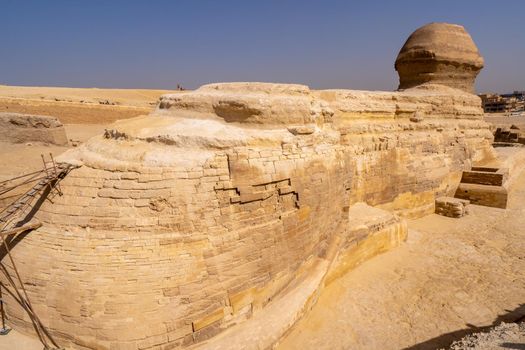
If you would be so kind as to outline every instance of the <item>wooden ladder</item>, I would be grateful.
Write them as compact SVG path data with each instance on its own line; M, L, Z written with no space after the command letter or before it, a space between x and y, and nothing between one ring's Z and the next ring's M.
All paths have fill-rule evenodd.
M64 163L55 164L53 159L53 166L47 167L44 161L44 168L41 172L44 176L26 192L7 207L0 213L0 234L18 225L18 223L14 219L25 211L25 209L29 208L37 196L45 191L46 188L55 189L61 194L60 188L57 183L66 176L72 169L76 168L76 166L70 164Z

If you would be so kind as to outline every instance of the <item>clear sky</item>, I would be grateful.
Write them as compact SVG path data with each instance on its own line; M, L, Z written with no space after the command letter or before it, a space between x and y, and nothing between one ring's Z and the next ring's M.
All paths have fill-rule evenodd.
M397 89L398 79L393 65L399 50L410 33L428 22L448 22L464 25L472 36L485 60L485 67L477 81L478 92L508 92L516 89L525 90L525 1L521 0L431 0L360 1L258 0L82 0L0 0L0 84L44 86L157 88L174 89L178 83L187 88L195 88L205 83L225 81L258 81L302 83L314 88L343 88L377 90Z

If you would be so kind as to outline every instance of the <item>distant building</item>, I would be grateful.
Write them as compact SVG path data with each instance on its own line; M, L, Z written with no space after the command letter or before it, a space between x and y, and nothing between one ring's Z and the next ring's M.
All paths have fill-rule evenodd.
M525 91L515 91L511 94L482 94L478 96L482 99L482 105L485 113L506 113L521 112L525 110Z

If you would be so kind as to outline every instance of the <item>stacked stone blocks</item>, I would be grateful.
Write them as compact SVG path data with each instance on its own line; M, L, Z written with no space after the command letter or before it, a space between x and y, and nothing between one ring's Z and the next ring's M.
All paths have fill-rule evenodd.
M462 217L468 213L468 205L471 203L467 200L465 200L449 197L438 197L435 202L435 210L436 214L440 215L454 218L458 218Z
M470 201L473 204L481 205L499 208L506 208L508 199L508 190L506 184L508 178L509 170L505 168L477 167L473 167L470 171L463 172L462 178L454 197Z

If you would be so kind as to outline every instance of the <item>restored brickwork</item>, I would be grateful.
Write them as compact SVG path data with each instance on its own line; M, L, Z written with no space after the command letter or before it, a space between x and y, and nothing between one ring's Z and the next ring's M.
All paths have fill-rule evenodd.
M505 209L507 205L508 195L507 187L499 186L485 185L465 183L461 183L458 187L455 197L458 198L467 200L474 204Z
M506 208L508 199L509 188L511 185L512 181L508 182L509 168L472 167L470 171L465 171L462 176L461 181L455 194L456 198L467 200L474 204L500 208ZM514 162L520 162L517 158ZM514 169L515 164L512 164Z
M468 207L469 201L456 198L448 197L440 197L435 200L436 214L454 218L459 218L467 214L468 214Z
M11 113L0 112L0 142L20 143L33 142L38 142L63 146L68 144L68 139L64 127L57 118L46 116Z
M471 158L488 148L487 129L474 112L459 121L443 116L441 111L426 115L423 121L411 122L414 112L399 113L399 103L384 104L377 116L371 111L360 111L346 101L356 99L351 91L319 92L320 96L334 95L335 99L321 101L325 114L321 112L309 130L244 128L218 137L201 132L200 151L186 151L176 144L191 128L180 128L174 133L155 138L135 132L148 125L153 129L170 121L184 125L187 121L160 108L156 115L117 124L115 131L92 140L68 156L82 162L84 166L74 171L60 184L64 195L44 204L37 215L45 226L26 237L13 249L22 273L31 283L27 288L44 322L76 347L145 349L160 345L181 346L205 339L260 310L294 279L295 274L311 256L323 256L331 240L339 234L355 235L357 231L346 230L345 208L362 201L396 211L403 215L416 216L433 211L435 194L453 193L463 170L469 167ZM29 328L20 308L9 302L8 311L17 327ZM446 93L431 90L430 95L412 96L413 102L449 99ZM480 102L465 94L458 108L465 108L467 101L473 100L472 111L477 111ZM259 138L239 134L253 131ZM366 101L374 101L373 95L366 95Z
M486 168L474 167L469 171L464 171L461 180L462 183L468 183L477 184L498 186L502 186L506 182L508 174L508 169L502 169Z
M172 349L199 343L264 311L291 286L298 286L311 269L331 265L329 280L369 257L394 246L406 237L406 224L395 215L415 217L434 212L435 196L453 195L464 171L471 168L472 162L491 155L491 134L482 120L481 100L468 92L440 85L426 84L400 92L369 92L342 90L313 91L302 85L250 83L209 84L195 91L163 96L154 114L115 123L111 130L62 156L61 160L80 165L61 184L63 195L43 204L37 216L45 225L22 239L12 250L38 314L65 346L94 349ZM32 328L22 310L8 301L8 315L18 329L28 331ZM359 201L380 208L365 209L360 216Z

